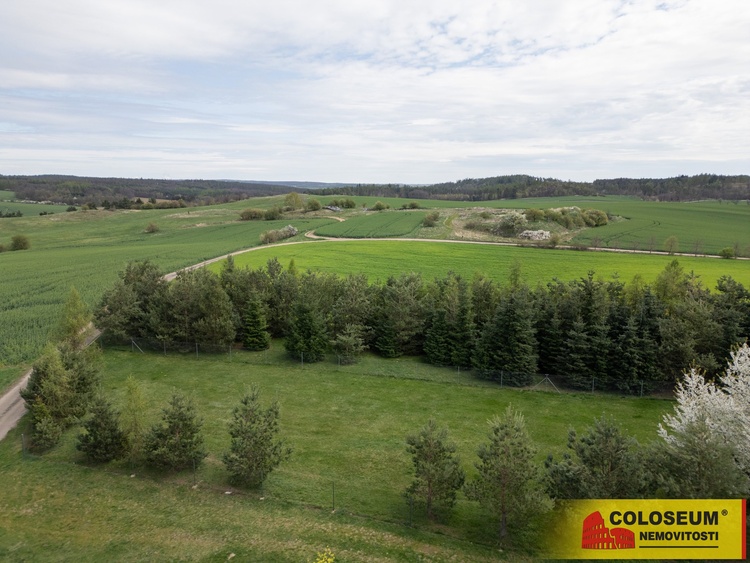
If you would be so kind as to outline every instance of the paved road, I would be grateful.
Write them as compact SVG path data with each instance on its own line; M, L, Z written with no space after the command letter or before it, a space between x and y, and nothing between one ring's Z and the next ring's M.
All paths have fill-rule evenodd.
M0 396L0 440L3 440L10 430L14 428L26 412L25 404L20 394L27 384L32 372L31 368L4 395ZM91 325L86 329L90 331L84 342L84 346L88 346L92 343L100 336L101 332Z
M19 393L25 388L32 371L30 369L9 391L0 398L0 440L4 439L8 432L15 427L18 422L26 412L25 404Z

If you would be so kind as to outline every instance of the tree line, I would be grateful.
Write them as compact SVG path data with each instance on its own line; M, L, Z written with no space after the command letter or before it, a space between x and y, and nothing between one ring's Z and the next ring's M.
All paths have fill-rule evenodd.
M635 179L631 178L601 179L590 182L578 182L524 175L510 175L482 178L470 178L425 186L397 184L357 185L310 191L306 192L324 195L348 195L421 199L438 199L468 201L481 201L537 197L624 195L661 201L690 201L702 199L750 200L750 175L727 176L710 174L702 174L693 176L684 175L661 179Z
M471 369L480 377L515 386L529 385L537 375L555 376L560 384L571 389L599 389L639 394L675 382L685 367L696 366L712 375L717 374L733 348L750 336L750 291L729 276L720 277L714 292L708 290L692 272L686 272L675 259L649 285L637 276L630 282L597 279L594 273L568 282L557 280L532 287L522 281L521 265L512 266L507 284L501 285L479 274L469 280L453 273L427 282L414 273L391 276L386 281L369 282L363 275L340 276L318 272L298 272L293 262L285 269L275 258L257 269L237 268L230 257L218 275L204 269L179 272L174 282L166 282L160 269L151 262L130 262L116 284L104 294L94 320L112 339L144 339L165 345L175 343L211 345L219 348L241 343L249 350L267 349L271 338L283 338L290 356L304 362L321 361L332 351L342 363L354 362L366 348L386 358L418 354L434 365Z

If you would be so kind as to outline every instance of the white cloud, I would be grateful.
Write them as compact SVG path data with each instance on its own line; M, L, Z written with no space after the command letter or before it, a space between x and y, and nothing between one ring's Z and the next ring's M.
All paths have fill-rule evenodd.
M135 0L89 1L10 0L0 5L0 123L13 124L0 129L0 173L55 172L60 165L88 175L132 166L131 175L239 177L263 173L265 178L343 181L432 181L515 172L586 179L644 169L663 176L709 164L717 172L735 173L750 163L746 132L750 123L750 43L745 39L750 16L741 0L534 0L527 2L476 1L462 7L452 0L317 1L163 0L157 3Z

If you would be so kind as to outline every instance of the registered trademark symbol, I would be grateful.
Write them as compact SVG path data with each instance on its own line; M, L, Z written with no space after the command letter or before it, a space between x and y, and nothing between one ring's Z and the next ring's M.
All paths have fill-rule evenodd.
M728 510L724 509L723 511L722 509L722 514L723 516L727 516L728 514Z

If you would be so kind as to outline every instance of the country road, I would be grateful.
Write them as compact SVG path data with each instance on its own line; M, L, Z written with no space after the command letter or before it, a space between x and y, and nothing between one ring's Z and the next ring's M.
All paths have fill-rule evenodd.
M10 430L14 428L27 411L23 400L21 396L21 392L26 386L33 370L29 369L7 392L0 397L0 441L4 439ZM102 333L90 324L85 330L90 331L84 342L85 347L91 345Z

